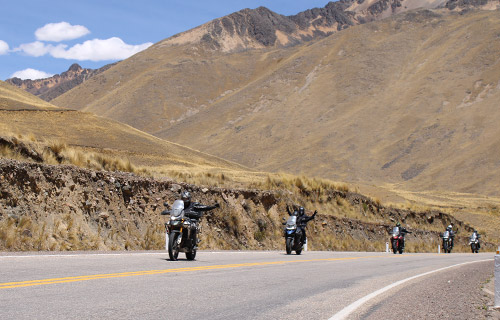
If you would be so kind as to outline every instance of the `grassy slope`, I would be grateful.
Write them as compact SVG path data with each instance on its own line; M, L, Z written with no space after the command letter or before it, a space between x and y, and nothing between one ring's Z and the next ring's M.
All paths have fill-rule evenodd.
M23 90L9 84L3 81L0 81L0 110L6 110L4 109L15 110L25 109L36 110L55 110L59 109L59 108Z
M135 165L150 166L167 166L171 169L180 168L190 168L194 170L207 171L215 169L224 170L245 170L242 166L160 139L121 123L85 112L71 111L60 109L35 97L21 90L2 82L0 89L0 101L4 102L0 111L0 131L3 136L29 136L33 139L58 141L84 150L95 151L114 157L130 159Z

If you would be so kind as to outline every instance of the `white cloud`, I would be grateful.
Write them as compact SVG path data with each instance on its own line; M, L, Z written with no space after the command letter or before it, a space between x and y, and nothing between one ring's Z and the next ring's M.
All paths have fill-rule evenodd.
M113 37L105 40L99 39L88 40L81 44L77 44L67 50L67 45L59 45L51 49L50 54L54 57L75 60L89 60L93 61L112 60L118 60L125 59L147 48L153 44L150 42L138 45L131 45L127 44L117 37Z
M37 40L46 41L52 41L57 42L76 39L86 35L91 32L85 27L80 25L72 25L66 22L61 22L59 23L50 23L36 30L35 35Z
M12 73L11 78L15 77L19 78L23 80L28 79L34 80L47 78L52 76L54 74L51 74L41 71L30 68Z
M35 41L35 42L25 44L21 44L19 47L14 49L15 52L21 51L25 53L30 56L39 57L44 55L50 52L54 47L51 45L47 45L39 41Z
M3 55L8 53L9 51L9 46L5 41L1 40L0 41L0 55Z

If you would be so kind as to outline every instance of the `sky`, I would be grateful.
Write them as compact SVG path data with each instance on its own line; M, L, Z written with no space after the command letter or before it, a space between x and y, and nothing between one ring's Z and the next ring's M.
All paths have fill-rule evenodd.
M328 0L179 0L45 0L0 0L2 11L0 19L0 81L16 76L22 79L36 79L45 78L66 71L72 63L77 63L83 67L95 69L116 61L123 60L155 43L181 32L191 29L212 20L246 8L252 9L263 6L277 13L285 15L293 15L305 10L325 6Z

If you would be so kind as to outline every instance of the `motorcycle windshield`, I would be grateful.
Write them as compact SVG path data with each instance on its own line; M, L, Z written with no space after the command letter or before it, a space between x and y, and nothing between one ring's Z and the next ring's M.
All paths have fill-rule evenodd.
M393 227L392 233L394 236L398 236L400 232L399 227Z
M182 216L183 215L184 207L184 202L181 200L176 200L173 205L172 208L171 213L171 217L176 219Z
M449 231L445 231L443 234L443 238L449 238L450 236L450 235Z
M286 224L287 228L291 228L296 227L296 225L297 217L295 216L290 216L288 219Z
M475 241L477 237L476 236L474 233L472 236L471 234L470 241Z

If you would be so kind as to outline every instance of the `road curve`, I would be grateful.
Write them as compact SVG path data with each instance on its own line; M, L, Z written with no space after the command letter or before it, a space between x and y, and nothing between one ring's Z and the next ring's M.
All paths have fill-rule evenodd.
M481 265L483 269L493 271L493 254L409 254L397 255L382 253L338 252L304 252L302 256L286 255L282 252L199 252L196 261L169 261L165 252L112 253L20 254L0 253L0 305L4 318L26 319L41 318L70 319L105 319L126 318L159 319L305 319L354 318L384 310L384 304L390 304L389 296L401 286L405 286L406 293L417 287L421 291L416 296L425 301L425 285L415 285L434 280L440 273L474 273L473 265ZM359 301L363 302L347 313L346 308ZM393 285L393 287L370 298L376 292Z

